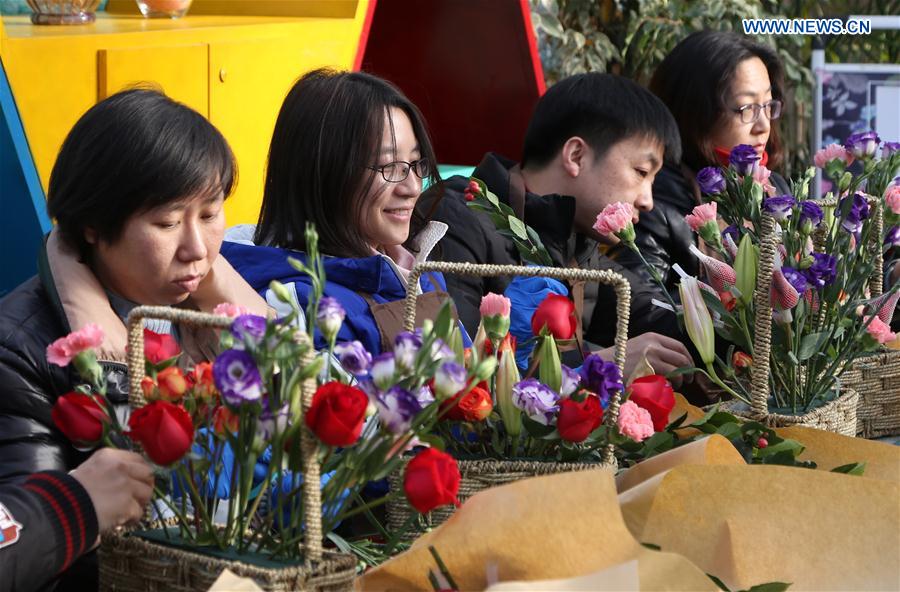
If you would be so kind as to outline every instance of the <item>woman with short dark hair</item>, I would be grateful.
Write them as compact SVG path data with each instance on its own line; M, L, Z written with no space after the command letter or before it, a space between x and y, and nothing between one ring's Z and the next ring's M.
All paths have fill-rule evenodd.
M72 369L48 364L46 347L58 338L94 322L102 328L106 337L97 355L108 374L107 396L117 407L127 407L126 327L123 320L136 305L175 305L208 311L224 301L242 305L259 314L267 314L267 306L218 253L225 227L223 204L233 185L235 172L233 155L224 138L203 116L153 90L137 89L116 94L95 105L80 118L63 143L50 178L47 209L59 225L48 234L40 254L39 272L0 301L0 482L19 481L38 471L72 471L89 456L76 448L54 425L50 414L56 399L81 383ZM61 575L60 585L68 589L89 590L97 588L96 553L89 553ZM149 328L179 337L186 354L197 362L212 346L197 333L160 323ZM39 587L57 574L47 574L41 557L35 556L17 564L17 573Z
M305 258L305 228L310 222L315 226L327 276L324 295L337 299L348 314L336 340L340 342L358 340L374 355L385 349L399 330L408 273L419 261L424 261L446 231L446 224L425 221L415 209L425 179L437 182L435 156L422 118L417 108L393 84L369 74L322 69L305 74L288 93L277 119L270 148L263 203L258 225L230 229L222 252L241 274L276 307L284 306L267 290L272 279L283 282L303 311L311 293L310 278L296 271L287 261L289 256ZM443 300L444 283L439 274L425 274L419 288L432 296L419 299L423 318L434 316ZM317 336L317 347L326 345L321 336Z
M679 280L672 267L678 263L690 276L698 273L698 261L689 249L694 243L693 234L684 219L702 199L695 177L698 171L706 166L726 166L731 148L740 144L751 145L761 157L760 164L774 170L781 165L783 157L777 122L783 110L784 90L782 65L773 49L736 33L706 30L691 34L677 45L657 68L649 87L668 107L678 124L682 145L681 163L667 163L657 176L653 186L654 210L642 215L636 227L637 243L648 262L658 269L670 290L674 290ZM773 171L769 178L770 192L788 193L789 189L783 178ZM623 253L619 261L637 270L642 266L630 253Z

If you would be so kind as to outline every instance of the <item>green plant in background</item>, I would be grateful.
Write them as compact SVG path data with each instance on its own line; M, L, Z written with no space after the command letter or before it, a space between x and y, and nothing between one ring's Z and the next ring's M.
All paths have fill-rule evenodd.
M741 18L828 18L855 15L894 15L900 13L900 0L841 0L824 3L813 0L778 1L774 0L531 0L533 26L538 37L539 49L547 83L552 84L565 76L590 71L602 71L625 75L647 85L655 68L675 45L692 32L705 29L742 31ZM788 156L783 172L787 177L801 173L811 160L810 144L813 110L813 76L809 66L815 37L810 36L785 35L781 36L757 36L758 40L776 47L785 69L787 108L780 124ZM821 38L829 62L895 63L900 62L900 34L896 31L873 31L870 35Z

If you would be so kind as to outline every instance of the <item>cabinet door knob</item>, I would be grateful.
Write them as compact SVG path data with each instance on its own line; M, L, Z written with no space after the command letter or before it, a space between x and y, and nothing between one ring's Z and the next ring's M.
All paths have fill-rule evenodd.
M227 70L224 68L220 68L219 73L218 75L221 82L225 82L226 80L227 74Z

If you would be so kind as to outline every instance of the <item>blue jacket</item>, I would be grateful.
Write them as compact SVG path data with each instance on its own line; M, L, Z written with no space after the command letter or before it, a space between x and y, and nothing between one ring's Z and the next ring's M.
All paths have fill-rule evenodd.
M323 257L326 279L323 295L336 298L346 311L346 318L337 338L338 342L357 340L373 355L381 354L381 336L367 302L359 293L369 293L374 301L380 303L402 300L406 297L406 284L385 256L375 255L370 257L360 258ZM250 285L272 304L272 299L266 295L270 281L275 280L294 288L300 308L305 311L312 286L309 277L293 268L288 262L289 256L305 261L305 253L283 248L249 245L224 241L220 252ZM419 279L423 293L435 290L433 283L428 278L432 276L442 291L447 289L445 282L440 273L428 273ZM318 334L315 346L320 349L328 346Z

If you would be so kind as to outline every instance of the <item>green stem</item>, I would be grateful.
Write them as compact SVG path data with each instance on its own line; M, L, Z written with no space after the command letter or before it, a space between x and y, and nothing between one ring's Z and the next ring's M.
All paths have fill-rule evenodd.
M675 302L664 283L657 269L648 263L640 251L636 244L632 240L632 242L625 243L639 258L644 266L650 274L654 281L657 283L669 304L673 307L673 311L677 316L678 307Z
M749 405L750 401L726 385L718 376L711 362L706 364L706 371L703 373L718 386L724 390L734 398L741 400Z

